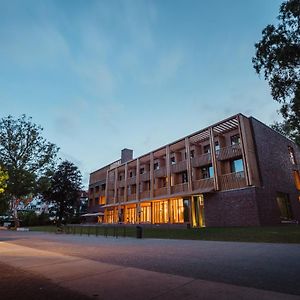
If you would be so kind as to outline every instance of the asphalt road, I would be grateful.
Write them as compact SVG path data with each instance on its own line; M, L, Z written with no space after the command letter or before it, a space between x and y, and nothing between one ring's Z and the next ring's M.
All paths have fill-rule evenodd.
M299 275L300 271L300 244L242 243L236 242L192 241L180 240L140 239L125 238L76 236L61 234L60 235L34 232L14 232L0 230L0 240L15 244L58 253L90 259L96 261L165 273L200 279L268 290L291 294L300 295Z

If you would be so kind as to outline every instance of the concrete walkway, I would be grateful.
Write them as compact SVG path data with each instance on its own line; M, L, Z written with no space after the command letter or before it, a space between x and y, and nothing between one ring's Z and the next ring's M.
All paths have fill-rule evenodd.
M221 283L162 273L94 261L74 256L70 256L48 251L40 250L13 244L6 242L0 242L0 262L7 264L13 267L39 275L41 275L61 287L69 289L94 299L107 299L111 300L130 299L155 299L159 300L178 299L252 299L300 299L300 297L281 293Z

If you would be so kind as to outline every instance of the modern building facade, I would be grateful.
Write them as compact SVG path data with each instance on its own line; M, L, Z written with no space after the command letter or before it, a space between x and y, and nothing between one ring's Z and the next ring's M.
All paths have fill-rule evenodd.
M254 118L239 114L134 159L132 155L132 150L124 149L120 160L114 162L90 174L89 193L89 203L90 211L96 212L104 209L104 223L118 223L187 224L192 227L213 226L249 226L270 225L300 220L300 149L291 141Z

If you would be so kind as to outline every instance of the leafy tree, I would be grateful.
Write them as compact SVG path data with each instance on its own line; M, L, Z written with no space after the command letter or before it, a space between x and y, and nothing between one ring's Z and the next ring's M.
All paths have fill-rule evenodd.
M58 220L57 225L61 226L63 218L65 220L69 219L73 216L74 212L74 208L78 199L81 188L81 183L82 177L80 172L78 168L72 163L68 161L62 161L58 166L53 175L51 179L51 183L49 189L43 193L46 199L50 199L56 203L57 207L57 216Z
M1 168L1 165L0 168L0 194L4 192L5 188L7 187L7 183L6 183L8 179L8 173Z
M8 173L9 178L7 182L7 188L3 199L10 199L10 206L15 218L16 226L19 225L17 214L17 205L22 198L34 194L38 192L38 187L37 183L39 178L48 170L53 168L58 149L53 143L49 143L42 136L42 128L34 123L31 118L26 117L26 115L22 115L19 119L15 119L11 116L0 119L0 165L4 166Z
M292 138L300 145L300 0L289 0L281 3L277 25L268 25L262 32L262 40L255 44L256 54L252 60L254 68L258 74L263 73L270 86L272 97L277 101L282 104L280 111L285 121L281 124L276 123L273 127Z

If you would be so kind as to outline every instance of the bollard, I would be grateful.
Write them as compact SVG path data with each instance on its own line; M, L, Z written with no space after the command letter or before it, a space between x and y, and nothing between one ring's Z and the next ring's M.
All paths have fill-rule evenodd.
M141 239L142 237L143 230L141 226L136 226L136 238Z

